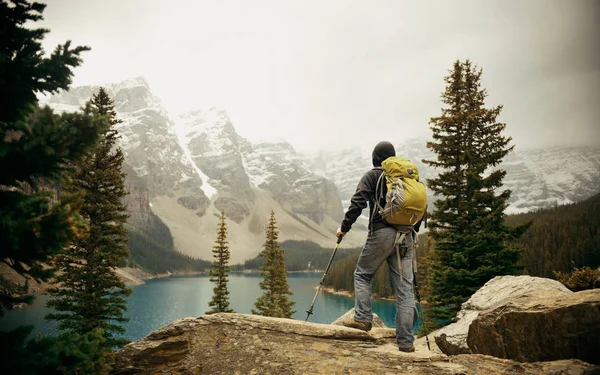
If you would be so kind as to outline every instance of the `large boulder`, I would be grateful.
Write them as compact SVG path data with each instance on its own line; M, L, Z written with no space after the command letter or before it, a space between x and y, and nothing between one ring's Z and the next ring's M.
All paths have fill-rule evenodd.
M404 353L397 350L392 329L376 328L369 333L345 327L304 322L290 319L281 319L239 314L215 314L201 317L178 320L138 341L128 344L118 352L113 374L335 374L421 374L438 375L477 374L481 375L524 374L591 374L599 368L578 360L537 363L523 363L481 355L461 355L452 358L418 347L415 353Z
M577 358L591 363L600 364L600 289L595 289L572 293L559 293L547 290L523 294L493 309L481 313L471 324L467 340L468 345L474 353L484 354L527 362Z
M335 325L342 326L342 322L347 319L349 318L353 318L354 316L355 310L356 309L352 308L333 322L330 324ZM374 328L387 328L387 327L383 321L379 318L377 314L373 313L373 317L372 326Z
M466 301L457 315L457 321L437 331L437 333L434 337L437 345L446 355L467 354L472 352L467 343L467 337L471 323L479 316L480 312L489 309L507 302L524 293L534 293L540 291L554 291L558 293L573 293L558 281L549 279L529 276L500 276L494 278L489 281Z

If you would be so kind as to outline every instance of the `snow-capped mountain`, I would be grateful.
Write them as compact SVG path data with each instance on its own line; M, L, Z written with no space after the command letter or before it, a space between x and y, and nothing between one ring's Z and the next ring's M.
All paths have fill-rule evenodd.
M105 87L110 97L114 100L115 108L122 123L115 125L120 135L119 144L126 157L126 162L135 172L138 177L144 180L152 198L157 196L173 194L181 195L204 196L201 186L203 182L194 170L192 165L181 148L174 130L174 125L158 98L152 94L145 80L141 78L136 78L116 84L109 85ZM67 92L63 92L50 98L46 103L56 110L63 111L76 111L98 91L98 87L87 86L73 88Z
M541 150L515 151L507 156L502 166L508 172L503 185L512 191L508 212L517 213L543 208L549 208L558 205L572 203L584 200L600 192L600 148L586 147L561 147Z
M273 143L252 144L237 133L225 110L220 108L190 112L176 118L170 116L142 77L104 87L113 99L118 116L123 122L116 127L121 137L119 143L125 154L126 185L132 192L127 203L134 220L148 216L148 209L139 206L147 204L152 212L160 217L171 231L177 250L196 257L212 259L212 247L216 235L217 217L222 210L232 222L228 222L228 240L230 245L232 262L239 262L254 256L261 250L270 212L275 211L281 239L306 239L329 246L343 212L338 192L333 182L308 170L289 144ZM77 87L49 98L45 103L59 111L76 111L97 92L99 87ZM358 245L358 241L348 237L347 245Z
M208 185L212 186L220 193L214 204L219 209L229 207L231 219L239 223L250 214L250 209L256 197L256 188L269 193L271 197L283 208L292 214L305 216L318 225L323 223L327 217L339 221L343 212L337 190L333 182L308 170L292 146L285 142L262 142L254 144L237 134L224 109L214 107L206 111L196 111L184 114L178 119L176 128L182 147L189 151L190 158L198 169L206 174Z
M589 147L565 147L539 150L512 151L504 160L500 167L506 170L507 174L503 181L504 188L511 189L510 205L506 213L518 213L580 201L600 192L600 149ZM313 171L334 180L346 208L359 180L366 171L372 168L371 155L373 146L358 148L335 152L323 152L305 156ZM426 147L427 139L411 139L394 143L397 155L405 157L414 162L426 183L428 177L437 176L438 172L433 168L422 163L422 159L435 160L435 154ZM428 199L432 202L436 199L431 194Z
M177 119L175 128L178 135L181 146L189 156L194 166L207 182L210 190L204 190L212 197L218 192L218 196L213 203L218 210L225 210L229 218L240 224L250 213L250 207L254 201L255 193L243 165L240 148L247 143L236 132L224 109L212 108L206 112L196 111L184 114Z

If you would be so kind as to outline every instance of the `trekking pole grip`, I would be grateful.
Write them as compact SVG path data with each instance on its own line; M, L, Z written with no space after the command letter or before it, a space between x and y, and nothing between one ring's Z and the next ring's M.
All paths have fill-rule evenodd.
M341 237L340 235L337 239L337 243L335 243L339 245L342 241L343 237L343 236L342 234Z

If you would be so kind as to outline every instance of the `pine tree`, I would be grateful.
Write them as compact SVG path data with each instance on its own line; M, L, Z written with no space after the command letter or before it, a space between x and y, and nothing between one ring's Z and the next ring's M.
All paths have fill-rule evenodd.
M115 338L113 333L123 333L125 329L117 324L129 320L123 317L123 313L126 309L126 298L132 291L128 289L115 273L115 269L128 258L127 243L127 232L124 226L128 216L122 200L126 194L124 186L125 175L121 171L124 158L122 151L115 145L119 135L113 126L121 122L116 117L113 102L104 89L100 88L99 93L93 96L91 103L97 115L108 119L110 127L105 128L102 138L94 148L75 164L69 180L65 186L65 190L82 196L83 203L80 212L90 227L86 235L76 240L72 245L56 258L56 264L61 273L56 279L59 285L49 290L52 297L47 306L57 309L56 313L48 314L47 319L59 320L59 328L82 334L87 334L98 328L102 329L107 340L106 346L123 345L127 340Z
M481 72L468 59L465 63L456 60L452 71L445 79L447 86L442 98L447 107L442 109L442 116L431 118L430 123L434 141L428 142L427 147L437 154L437 160L422 160L427 164L441 170L438 178L428 179L428 186L439 197L430 222L431 235L435 243L436 260L432 265L432 288L430 299L434 306L433 315L442 319L454 316L462 303L486 282L497 275L516 273L520 252L514 242L527 227L508 228L503 223L508 200L511 194L510 190L500 191L506 171L496 167L515 146L508 146L512 139L502 135L506 125L496 120L503 107L484 108L487 91L481 88Z
M77 202L56 190L57 182L69 162L76 160L97 141L105 121L93 115L89 105L80 113L54 114L49 107L39 108L36 94L48 94L70 87L73 69L81 64L80 54L90 49L86 47L71 48L70 42L58 46L50 56L46 57L40 44L48 30L24 27L41 20L45 5L22 0L0 1L0 95L2 101L0 111L0 259L19 274L37 281L46 281L52 276L52 270L44 267L52 255L57 253L84 230L85 225L76 212ZM0 316L15 303L30 302L33 297L24 295L24 291L0 274Z
M284 250L277 241L279 233L276 224L275 214L272 210L266 236L267 238L260 255L266 259L265 263L261 268L261 274L264 278L259 287L264 291L263 295L259 297L255 303L256 310L252 309L252 313L265 316L273 317L290 318L296 311L291 309L295 302L289 300L288 296L293 294L289 289L286 267L284 259Z
M2 361L2 368L7 369L9 374L29 375L48 374L104 375L109 374L115 359L113 349L104 345L106 339L99 328L85 335L80 335L73 332L65 332L56 337L41 337L41 335L34 339L28 338L33 330L33 326L21 327L9 332L0 332L0 342L11 344L3 346L3 352L0 357Z
M213 308L205 314L210 314L222 312L234 312L229 306L228 275L229 277L230 268L228 264L230 256L227 239L227 231L224 211L222 211L217 232L217 239L213 248L213 256L214 260L211 269L209 273L211 277L210 281L216 284L213 290L213 296L208 305Z

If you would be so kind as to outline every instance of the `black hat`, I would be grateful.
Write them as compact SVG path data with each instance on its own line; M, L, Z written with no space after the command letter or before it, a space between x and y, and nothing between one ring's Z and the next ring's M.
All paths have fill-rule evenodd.
M381 163L389 157L396 156L394 146L390 142L384 141L380 141L375 147L372 154L372 158L373 166L377 167L381 166Z

